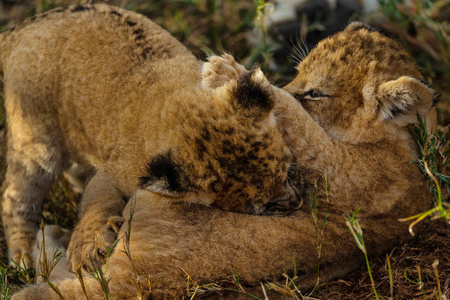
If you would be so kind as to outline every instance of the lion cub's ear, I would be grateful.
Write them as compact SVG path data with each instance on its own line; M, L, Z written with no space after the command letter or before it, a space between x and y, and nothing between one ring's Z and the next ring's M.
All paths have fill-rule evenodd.
M183 197L187 191L188 186L188 182L183 171L173 160L169 151L168 153L156 155L150 162L147 167L147 175L140 177L140 188L148 190L169 197Z
M353 32L363 29L369 30L367 31L371 32L375 32L379 31L375 28L362 22L357 21L353 21L355 22L351 22L345 29L344 32L349 33Z
M266 116L271 112L274 107L273 93L271 85L259 67L254 67L251 71L243 74L238 78L236 86L232 89L232 101L235 101L235 106L237 106L238 111L252 117Z
M403 76L398 79L386 82L380 85L376 94L377 99L379 102L379 112L381 120L392 122L400 126L404 126L408 124L417 122L417 114L423 118L424 118L430 109L438 100L439 94L434 90L425 82L419 79L407 76Z

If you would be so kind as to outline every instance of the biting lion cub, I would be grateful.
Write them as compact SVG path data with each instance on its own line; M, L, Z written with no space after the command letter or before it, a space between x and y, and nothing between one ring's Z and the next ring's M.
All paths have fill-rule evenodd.
M42 200L55 176L62 172L70 160L102 170L118 190L119 196L92 202L84 201L81 208L80 230L75 229L69 249L69 257L75 268L92 260L101 260L116 237L110 229L118 226L126 200L139 188L149 190L174 200L215 206L227 210L257 214L265 211L268 203L278 209L294 209L300 202L288 179L291 154L277 128L273 112L274 101L269 83L250 74L237 81L235 85L220 89L201 88L201 64L188 50L161 28L141 15L121 9L99 4L59 8L31 18L0 36L0 64L3 71L8 134L7 167L2 216L10 257L17 262L31 265L30 253L41 217ZM110 216L118 216L113 220L106 224Z
M379 254L406 240L409 236L407 224L399 222L398 218L412 215L425 210L432 202L426 179L412 162L416 157L416 147L406 125L417 120L417 114L423 117L429 112L438 95L424 81L406 52L398 43L360 23L352 23L347 29L324 40L297 67L299 74L286 88L295 98L283 90L273 87L278 123L305 179L312 199L316 198L316 219L311 216L311 207L304 206L286 217L248 215L226 212L209 207L169 202L163 196L146 191L138 191L123 212L125 222L118 233L122 238L127 230L133 210L129 248L123 241L118 243L108 262L106 277L110 276L109 289L112 298L123 299L147 298L158 299L181 298L187 294L212 285L202 285L213 283L225 285L238 278L247 293L272 299L287 299L286 295L274 294L274 289L261 290L261 282L285 281L283 273L293 278L298 289L305 291L318 283L342 276L358 267L365 257L356 246L344 220L344 215L351 215L357 208L368 255ZM215 89L233 85L248 73L229 56L211 58L211 63L205 63L203 86ZM55 277L56 286L66 299L81 299L85 295L75 276L66 270L66 277ZM117 198L114 186L105 178L97 177L98 183L88 187L85 198ZM58 295L46 285L40 284L24 290L13 299L25 299L37 295L42 299L59 299ZM92 277L83 282L89 300L103 297L99 283ZM249 296L223 289L219 293L206 293L207 298L247 299ZM323 219L326 225L322 234L318 235ZM130 249L133 265L125 252ZM317 247L319 242L321 247L319 256Z

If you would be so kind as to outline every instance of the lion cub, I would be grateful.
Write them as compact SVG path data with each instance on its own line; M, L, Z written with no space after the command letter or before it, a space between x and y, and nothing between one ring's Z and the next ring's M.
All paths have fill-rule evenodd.
M140 296L136 289L136 282L140 283L142 298L161 299L180 298L206 283L227 283L237 275L248 293L262 298L285 299L286 295L274 294L276 289L261 289L261 282L279 281L283 274L295 274L297 286L302 292L313 287L319 278L321 282L340 277L357 268L364 258L345 224L344 216L350 215L358 208L366 246L370 255L380 254L410 238L408 224L399 222L398 218L412 215L425 210L430 205L431 197L426 179L411 161L415 159L416 147L406 125L417 120L417 113L424 117L430 110L437 93L423 81L413 62L398 43L359 23L353 23L346 29L321 42L298 67L299 75L285 88L296 96L274 87L275 109L285 139L290 146L300 169L308 173L305 179L310 187L317 191L317 218L312 218L310 207L306 206L285 217L237 214L208 207L163 201L164 196L146 191L138 191L122 213L125 221L118 235L123 236L128 230L128 222L134 210L129 248L133 260L133 264L124 252L127 248L123 242L119 242L108 263L106 278L110 278L109 287L113 299L135 299ZM221 57L213 57L203 67L203 86L218 89L235 84L248 73L228 55ZM62 272L55 276L56 285L65 299L82 299L84 292L77 278L66 270L65 276ZM12 299L59 299L58 295L45 283L22 290ZM103 181L88 187L85 198L117 198L114 186L104 177ZM85 291L90 300L103 297L102 289L93 277L84 281ZM209 299L248 299L247 295L221 290L220 295L212 293L204 294ZM318 220L326 220L322 237L317 236ZM326 177L327 187L314 188L314 183L323 182ZM320 258L317 251L318 240L322 245ZM258 72L254 75L261 79L262 74ZM195 287L187 290L193 281Z
M100 4L96 5L80 5L57 9L31 18L0 36L0 64L4 77L8 138L7 166L2 215L10 257L17 262L32 263L30 253L41 216L42 201L53 179L62 172L70 160L93 166L105 173L119 191L119 196L84 202L81 207L81 223L86 230L74 232L69 251L94 253L95 258L104 254L115 238L105 224L110 216L120 216L125 205L125 200L139 188L149 190L174 200L215 206L226 210L258 214L264 212L267 204L275 204L277 209L294 209L300 202L288 179L291 154L278 130L273 113L274 104L271 87L264 77L258 78L254 72L241 77L235 84L219 89L201 88L201 64L188 50L161 28L141 15L121 9ZM87 262L72 258L76 267ZM109 227L121 225L118 217Z
M344 30L321 41L296 68L298 73L294 80L282 89L274 89L275 101L275 114L284 139L293 155L306 186L305 192L326 176L328 190L319 189L318 199L328 198L330 206L348 214L359 208L362 215L376 214L391 210L401 201L409 202L413 198L424 206L431 202L426 180L418 168L410 163L416 159L417 147L410 133L409 125L418 122L418 116L426 120L429 131L436 129L436 112L434 107L440 96L424 79L410 56L400 44L363 23L353 22ZM246 72L245 68L236 63L230 55L212 58L204 67L204 85L218 87L233 81ZM417 192L419 185L422 190ZM292 102L292 96L297 100Z

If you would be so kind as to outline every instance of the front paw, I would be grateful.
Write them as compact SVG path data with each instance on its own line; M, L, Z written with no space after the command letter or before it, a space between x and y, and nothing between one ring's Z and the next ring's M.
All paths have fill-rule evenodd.
M8 250L9 255L10 259L10 266L15 267L25 268L25 269L29 268L34 267L34 264L32 252L32 248L28 239L23 241L19 241L16 243L12 243ZM30 238L30 240L34 242L34 239Z
M13 226L5 226L5 234L7 239L8 251L8 257L10 258L9 265L13 267L26 268L34 268L33 250L34 250L36 243L36 232L37 232L35 224L14 224L12 221L9 225L13 224ZM2 222L8 222L9 220L4 217Z
M241 65L236 62L232 56L228 54L225 54L221 56L212 56L208 58L208 62L203 63L202 74L202 86L205 88L210 88L214 89L220 87L224 85L228 82L233 80L237 80L239 76L247 72L245 68Z
M102 224L89 222L89 218L83 218L77 226L76 226L71 238L67 252L69 270L74 272L80 268L82 268L90 273L95 269L101 267L106 262L107 254L110 249L113 245L117 238L119 229L123 223L123 218L119 216L111 216L105 224Z

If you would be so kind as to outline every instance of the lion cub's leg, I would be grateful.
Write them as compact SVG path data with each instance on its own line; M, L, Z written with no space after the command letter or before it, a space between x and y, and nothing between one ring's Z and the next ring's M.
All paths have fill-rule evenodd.
M246 73L246 69L241 65L236 62L232 56L228 54L225 54L221 56L212 56L208 58L208 62L203 64L202 73L203 80L202 81L202 86L208 88L217 88L222 86L226 83L232 80L237 80L240 75Z
M121 215L126 203L123 198L123 196L109 179L107 175L101 171L98 171L88 184L85 191L81 204L81 218L75 228L70 241L67 253L69 270L74 271L81 267L87 270L92 270L92 267L100 267L105 261L106 254L117 238L117 234L123 221Z
M39 118L46 119L46 115L39 115L29 102L22 101L24 97L18 92L5 88L5 104L8 128L7 157L7 169L4 184L4 190L2 204L2 217L8 248L9 256L17 263L32 267L32 250L41 216L42 201L48 191L55 176L61 172L64 161L61 150L61 146L58 142L57 133L48 129L47 119L43 121Z

